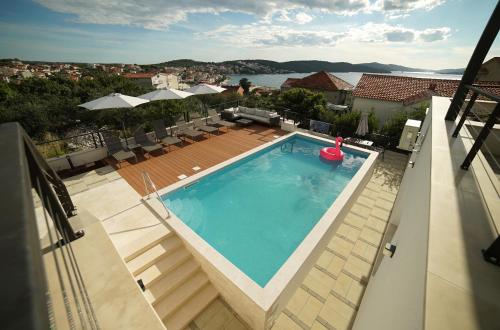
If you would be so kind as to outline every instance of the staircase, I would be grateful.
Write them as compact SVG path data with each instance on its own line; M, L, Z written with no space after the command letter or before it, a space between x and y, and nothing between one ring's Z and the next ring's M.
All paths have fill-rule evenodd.
M162 230L150 234L145 238L131 244L130 250L124 259L130 271L137 280L142 280L145 289L143 293L145 297L152 306L168 330L183 329L218 296L218 293L209 281L206 275L192 256L185 248L182 242L172 231Z

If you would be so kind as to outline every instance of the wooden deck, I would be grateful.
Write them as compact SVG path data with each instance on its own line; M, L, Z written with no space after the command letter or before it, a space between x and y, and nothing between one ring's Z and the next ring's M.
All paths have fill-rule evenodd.
M203 170L236 156L251 149L270 141L274 140L275 135L281 136L289 133L278 128L273 128L257 125L253 125L245 128L236 128L232 129L227 132L223 128L220 135L213 135L198 142L188 142L180 147L172 146L170 151L165 147L166 154L157 153L152 156L147 155L147 159L139 156L139 161L135 164L122 163L122 167L117 172L142 196L146 194L141 172L146 170L159 190L175 182L179 181L178 176L182 174L190 176L196 172L191 168L198 166Z

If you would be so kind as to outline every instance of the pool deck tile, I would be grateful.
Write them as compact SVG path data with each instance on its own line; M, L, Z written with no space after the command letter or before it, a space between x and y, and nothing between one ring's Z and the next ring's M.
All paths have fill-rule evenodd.
M379 246L382 239L383 234L372 229L367 227L365 227L361 232L360 237L359 235L360 240L362 240L371 244L376 247L378 247Z
M307 288L311 293L315 294L321 298L326 299L329 293L335 282L334 278L330 277L327 273L323 272L317 268L313 268L306 277L303 283L303 287Z
M387 151L384 160L378 160L372 178L360 195L332 238L301 285L296 291L283 312L279 315L272 328L274 330L327 329L331 330L350 329L353 323L360 304L377 254L382 236L387 229L387 223L407 160L407 156ZM196 327L191 328L198 330L213 329L207 327L201 322L195 321ZM230 325L233 319L228 319L219 329L231 329ZM214 313L209 306L197 319L203 320L205 314ZM222 308L230 309L224 303ZM234 311L232 318L236 319ZM217 304L219 298L213 304Z
M299 320L303 322L306 326L311 327L315 321L319 313L323 306L323 302L312 296L310 296L306 304L303 308L299 314L297 314Z
M314 330L329 330L329 328L328 328L318 321L315 321L311 328L309 329Z
M343 222L359 229L363 229L364 226L367 220L367 219L355 214L350 212L345 218Z
M353 243L356 242L359 237L361 233L361 230L346 224L341 224L338 229L337 234L339 236Z
M346 260L349 256L354 246L354 243L348 241L342 237L335 235L329 243L327 248L335 254L341 257Z

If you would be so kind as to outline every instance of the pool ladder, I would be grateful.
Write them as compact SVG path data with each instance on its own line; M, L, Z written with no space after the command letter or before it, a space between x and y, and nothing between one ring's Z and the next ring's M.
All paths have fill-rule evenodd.
M154 183L150 177L147 171L142 171L143 183L144 181L145 189L147 194L147 198L149 199L151 193L155 193L157 198L163 206L164 208L167 213L167 217L168 219L170 217L170 213L168 209L162 200Z
M288 152L293 153L294 143L295 142L286 142L281 145L281 151L284 152ZM290 149L288 150L287 151L287 146L290 146Z

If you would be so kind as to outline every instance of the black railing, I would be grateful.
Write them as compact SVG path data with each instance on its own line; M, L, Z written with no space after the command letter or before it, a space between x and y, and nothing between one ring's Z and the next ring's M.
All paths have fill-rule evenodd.
M36 143L37 148L45 158L49 158L63 155L72 152L96 149L104 146L104 142L101 134L112 130L106 129L101 129L64 137Z
M472 114L480 121L482 121L472 109L478 98L481 97L489 99L496 102L496 106L489 115L480 131L475 138L475 142L469 151L461 166L462 170L468 170L472 162L479 151L490 134L495 124L500 118L500 96L491 93L487 90L489 86L485 84L474 84L477 74L497 35L500 28L500 2L498 2L482 34L470 59L461 81L454 96L446 115L445 119L449 121L455 121L466 99L467 93L472 93L469 101L463 112L459 121L451 137L456 138L464 124L470 114ZM486 261L495 265L500 266L500 236L486 249L482 250L483 256ZM491 155L493 162L497 163L494 155ZM484 148L488 149L485 144ZM473 124L471 128L473 131Z
M449 121L454 121L457 117L465 101L467 95L469 91L469 87L473 85L477 74L483 63L498 33L500 26L500 2L498 2L479 40L466 68L446 115L445 119Z
M489 116L481 130L477 136L473 145L463 162L461 168L467 171L473 160L489 135L495 123L499 120L500 114L500 96L491 93L486 89L490 86L483 84L479 85L474 83L478 72L496 37L500 28L500 1L493 12L472 55L459 85L448 110L445 119L449 121L455 121L466 99L467 93L472 92L471 98L463 112L455 130L452 134L453 137L457 137L467 118L471 112L476 100L481 96L496 102L496 106Z
M47 247L52 250L60 279L65 278L75 279L78 285L70 283L73 294L71 300L75 303L81 300L89 311L89 297L77 299L76 286L82 291L81 275L70 242L83 236L83 232L74 230L68 218L74 214L75 208L67 191L60 178L49 166L25 132L18 123L0 124L0 153L2 157L0 164L0 182L2 182L2 197L0 201L1 216L0 227L0 246L3 258L2 284L3 288L1 315L3 328L36 329L48 329L54 327L54 314L45 274L35 208L33 190L39 198L51 244ZM56 250L64 256L64 265L57 265ZM74 324L74 319L71 313L67 312L69 325ZM63 299L66 307L70 302L66 295ZM93 324L97 325L92 311ZM70 274L70 265L74 272ZM67 290L62 289L63 296ZM82 317L82 313L77 314Z

